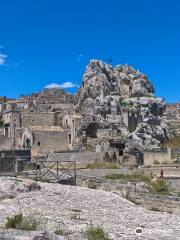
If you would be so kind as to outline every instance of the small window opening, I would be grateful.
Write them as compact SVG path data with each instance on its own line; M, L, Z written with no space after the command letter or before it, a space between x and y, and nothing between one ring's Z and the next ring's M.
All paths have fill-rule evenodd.
M69 134L69 144L71 144L71 134Z
M123 150L121 149L119 149L119 156L123 156Z

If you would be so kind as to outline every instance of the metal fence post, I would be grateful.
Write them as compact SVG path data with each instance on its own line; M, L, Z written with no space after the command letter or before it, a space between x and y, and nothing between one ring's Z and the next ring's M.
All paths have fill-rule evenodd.
M57 161L56 165L57 163L57 181L59 178L59 163Z
M37 159L35 160L36 168L36 182L37 180L37 169L38 171L37 166Z
M74 184L76 187L76 180L77 176L76 169L76 162L74 160Z

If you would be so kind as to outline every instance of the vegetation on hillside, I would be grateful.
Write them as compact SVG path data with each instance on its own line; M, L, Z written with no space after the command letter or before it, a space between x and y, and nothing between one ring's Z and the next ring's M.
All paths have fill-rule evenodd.
M0 119L0 128L3 128L4 127L4 123L2 119Z
M108 234L104 232L103 228L100 226L95 226L97 227L90 225L92 226L88 227L85 233L85 237L86 236L88 240L111 240L108 235Z
M170 194L169 191L168 187L163 179L158 179L154 181L148 176L146 176L142 174L113 174L115 173L104 176L106 179L115 180L123 180L129 182L143 182L147 184L151 187L150 193L155 194L168 195Z
M180 147L180 136L176 136L172 138L167 140L166 142L162 144L162 147Z
M11 228L23 230L27 230L32 231L36 230L39 224L39 222L37 220L33 219L28 219L24 217L23 216L21 213L19 214L17 214L11 217L7 217L6 224L5 222L5 226L7 229Z
M106 179L115 180L123 180L131 182L135 182L139 181L139 182L141 181L146 183L150 183L151 182L151 178L148 176L146 176L142 174L135 174L137 173L131 174L117 174L113 173L105 176Z
M86 168L93 169L119 169L120 167L118 163L106 163L102 161L95 161L91 163L88 163L86 166Z

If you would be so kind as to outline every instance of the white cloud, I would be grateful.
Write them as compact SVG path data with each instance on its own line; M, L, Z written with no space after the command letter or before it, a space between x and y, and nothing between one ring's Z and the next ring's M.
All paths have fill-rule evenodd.
M8 56L4 54L0 53L0 66L3 66L5 64L6 60L6 59Z
M84 56L85 55L81 53L77 55L77 61L81 61L81 60Z
M50 88L48 89L55 88L64 88L62 89L68 88L72 88L77 87L77 84L75 84L69 81L65 82L61 84L52 83L48 85L45 86L45 88Z

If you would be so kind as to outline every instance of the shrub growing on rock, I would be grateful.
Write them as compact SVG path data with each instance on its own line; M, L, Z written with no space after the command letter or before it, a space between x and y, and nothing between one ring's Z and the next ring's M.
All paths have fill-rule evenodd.
M18 214L17 214L11 217L7 217L6 224L5 222L5 226L7 229L11 228L25 230L32 231L36 230L39 224L39 222L37 220L29 218L28 220L28 218L24 218L22 214L22 213Z
M99 226L95 226L97 227L90 225L92 226L88 227L85 233L86 236L88 240L111 240L108 235L108 234L104 232L103 228Z
M16 229L21 227L20 226L22 223L23 219L23 215L21 214L16 214L18 215L14 215L13 217L7 217L7 220L5 224L6 228L12 228Z
M157 160L154 160L154 165L159 165L161 163Z
M59 227L59 229L55 230L55 234L61 236L65 235L64 234L64 233L63 229Z
M169 193L168 187L164 181L163 179L159 179L154 182L152 182L152 188L153 186L152 193L153 193L157 194L168 195Z

